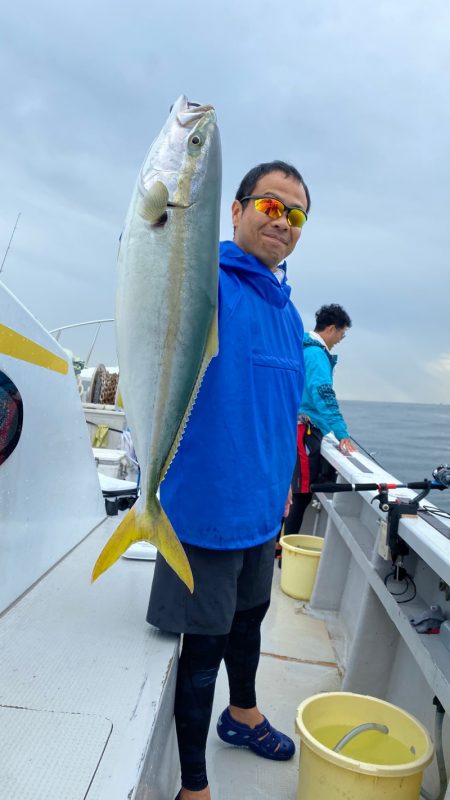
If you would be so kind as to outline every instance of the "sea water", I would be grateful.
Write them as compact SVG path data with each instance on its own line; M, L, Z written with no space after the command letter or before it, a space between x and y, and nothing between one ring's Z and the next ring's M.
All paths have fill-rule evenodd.
M365 450L369 451L380 465L402 482L410 482L432 479L432 470L440 464L450 464L450 405L432 405L405 403L342 401L340 407L350 433ZM443 491L432 490L426 500L450 512L450 488Z
M367 763L381 765L397 765L409 763L416 759L414 749L395 738L389 733L385 734L376 730L367 730L356 735L339 751L339 755ZM340 724L338 725L326 726L310 731L311 735L322 744L332 751L342 738L352 730L352 726Z

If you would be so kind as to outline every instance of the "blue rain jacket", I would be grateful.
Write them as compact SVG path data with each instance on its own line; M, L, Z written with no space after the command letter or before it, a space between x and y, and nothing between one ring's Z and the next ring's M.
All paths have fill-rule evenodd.
M338 356L330 354L326 347L307 333L304 334L305 384L300 408L300 412L308 416L315 427L319 428L323 435L333 432L338 440L350 437L347 428L339 407L333 387L333 372Z
M296 436L297 414L303 386L304 371L302 347L303 327L299 314L289 299L290 292L285 275L281 284L273 273L255 257L245 253L233 242L227 241L220 245L219 310L219 354L210 363L177 453L160 487L161 502L180 540L200 547L222 550L248 548L267 541L278 534L296 457Z

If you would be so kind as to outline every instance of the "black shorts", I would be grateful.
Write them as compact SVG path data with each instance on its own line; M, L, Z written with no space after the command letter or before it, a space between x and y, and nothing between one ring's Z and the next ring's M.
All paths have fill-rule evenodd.
M263 544L246 549L223 551L206 549L183 543L194 577L194 593L192 594L169 566L161 555L157 555L147 617L149 623L166 632L211 635L223 635L229 633L235 612L256 607L270 600L275 550L275 538Z

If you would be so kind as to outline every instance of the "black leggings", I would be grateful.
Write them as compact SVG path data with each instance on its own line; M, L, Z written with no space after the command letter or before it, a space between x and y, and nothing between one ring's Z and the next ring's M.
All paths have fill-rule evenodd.
M284 534L287 535L295 534L299 533L302 523L304 514L312 498L312 493L293 493L292 498L292 503L288 516L285 520Z
M182 787L194 791L199 791L208 785L205 756L206 743L211 717L216 679L221 661L225 659L230 691L230 704L242 708L252 708L256 705L255 680L260 654L261 635L260 626L269 606L268 601L256 608L236 612L229 634L216 636L184 634L178 670L175 703L175 717L181 768Z

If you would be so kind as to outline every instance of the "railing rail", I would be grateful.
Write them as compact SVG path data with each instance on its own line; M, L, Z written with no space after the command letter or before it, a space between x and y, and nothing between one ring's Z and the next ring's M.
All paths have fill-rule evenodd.
M104 324L113 323L115 318L110 318L106 319L102 319L87 321L65 325L49 331L59 343L62 331L93 325L97 326L94 333L94 336L85 359L84 358L85 367L88 367L90 358L92 354L94 347L101 329Z

